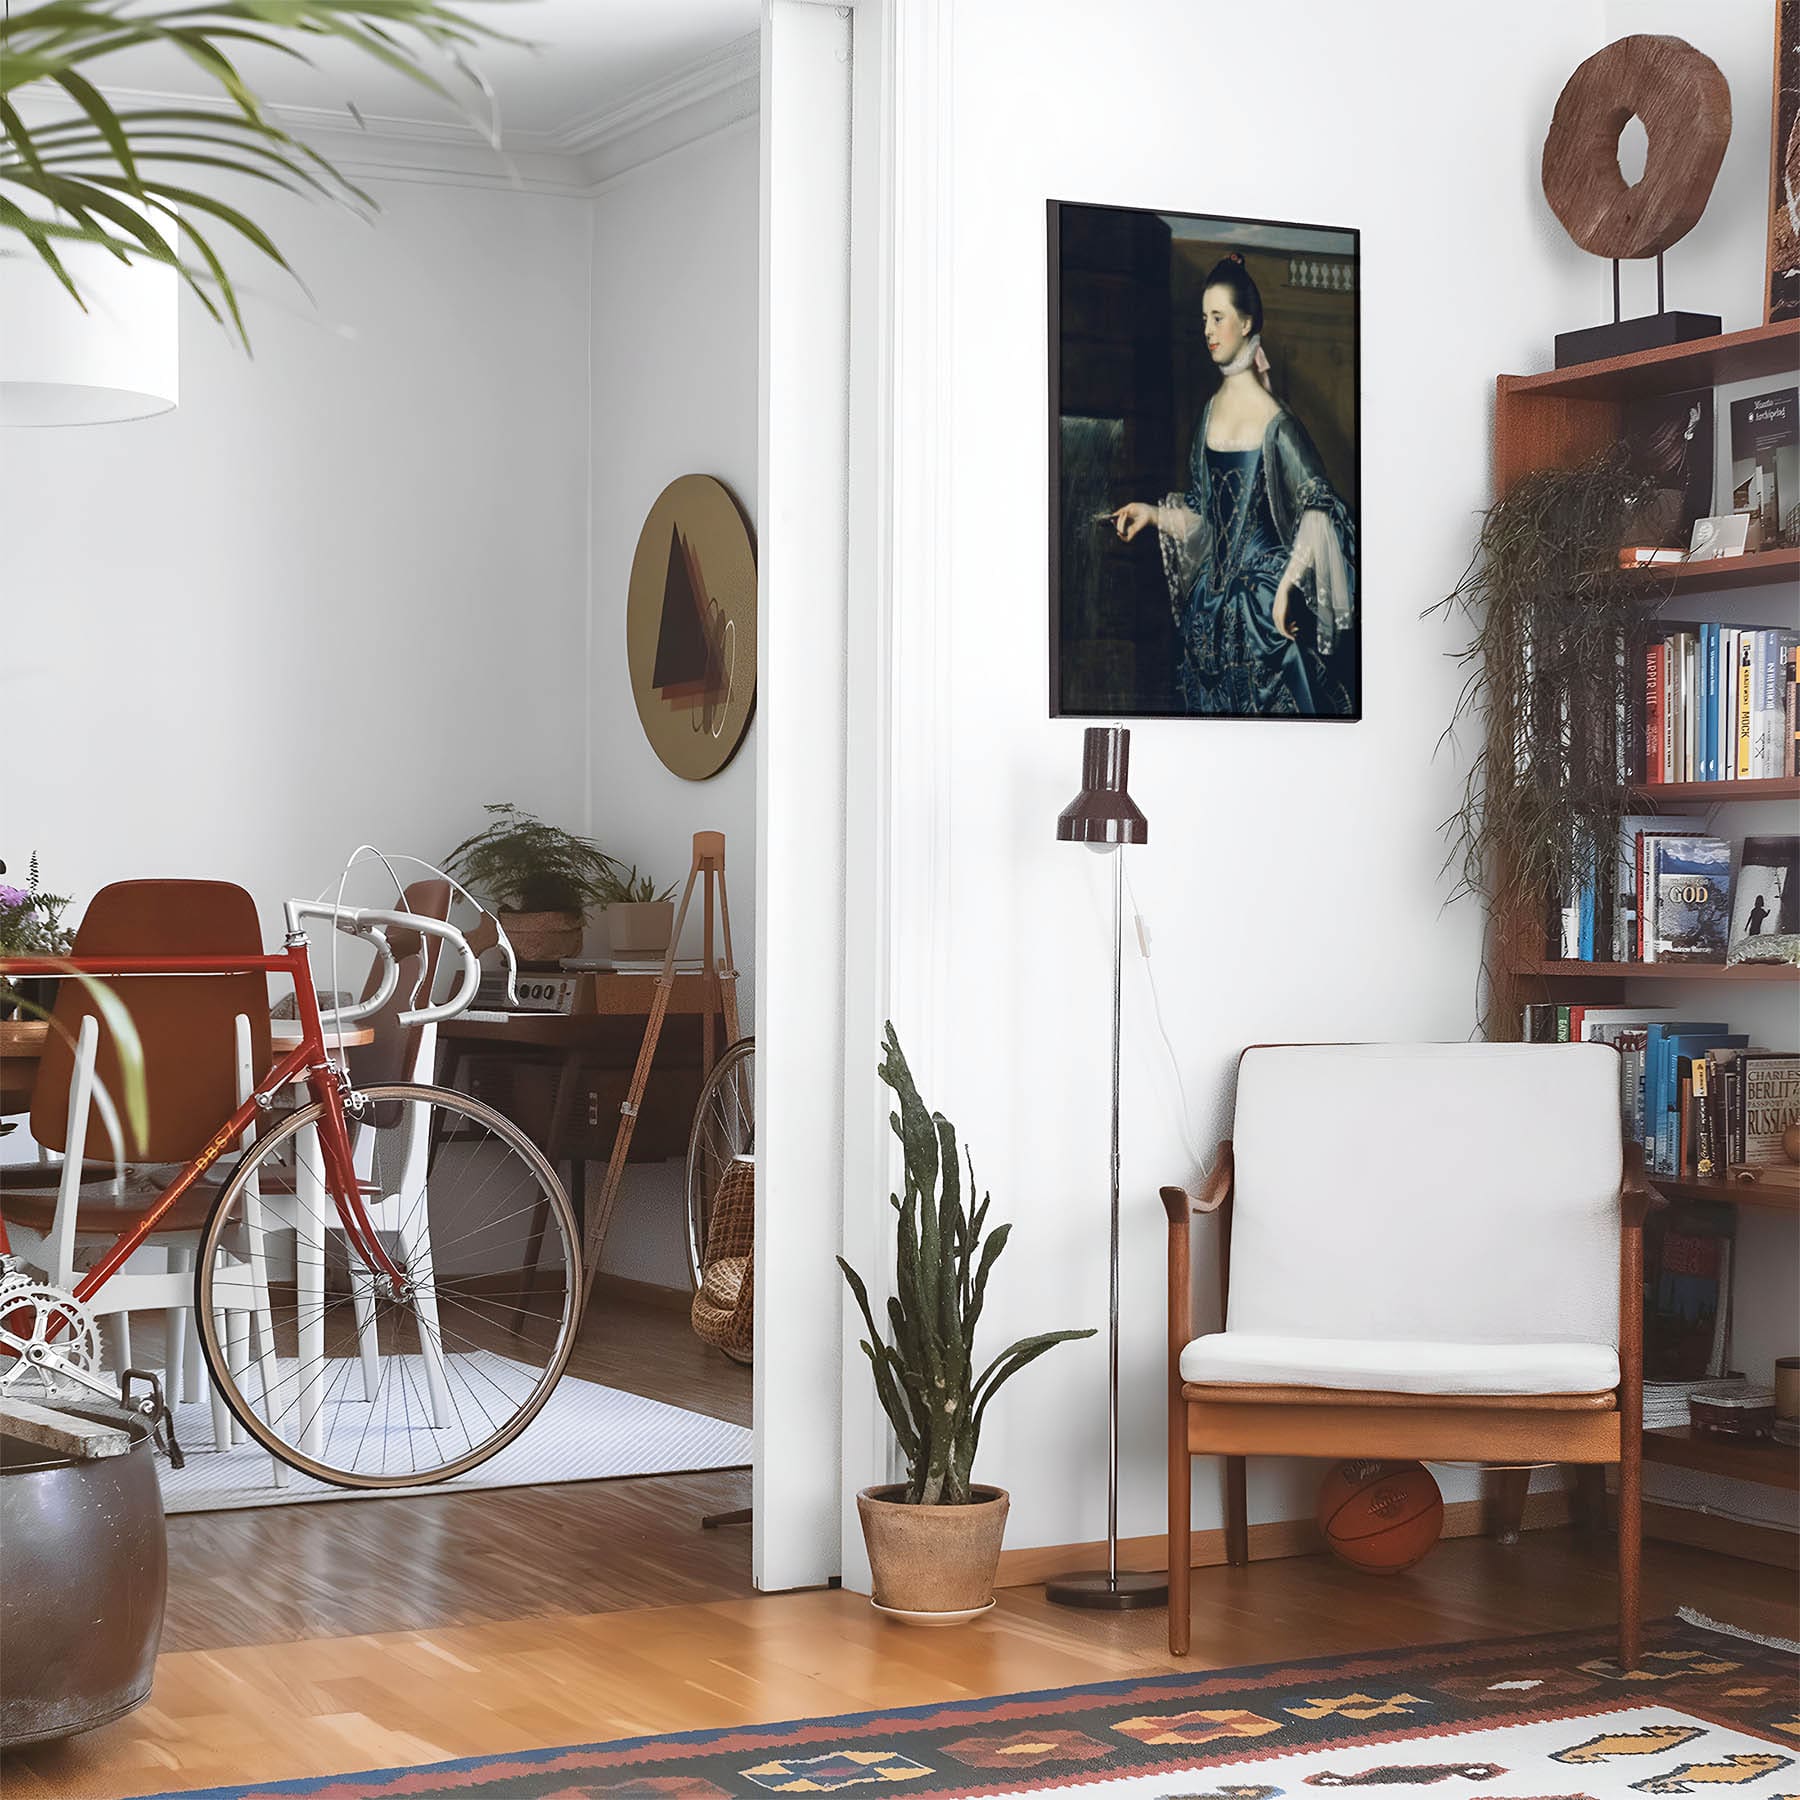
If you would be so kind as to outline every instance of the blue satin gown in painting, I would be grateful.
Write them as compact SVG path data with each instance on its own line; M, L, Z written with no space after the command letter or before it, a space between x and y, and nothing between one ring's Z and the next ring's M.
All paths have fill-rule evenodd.
M1181 651L1176 690L1189 715L1353 717L1354 521L1324 475L1316 450L1292 416L1283 410L1270 425L1259 448L1226 452L1206 447L1207 419L1204 415L1193 440L1187 493L1169 498L1181 528L1163 536ZM1292 561L1298 566L1289 617L1298 627L1294 640L1277 631L1273 618L1277 587Z

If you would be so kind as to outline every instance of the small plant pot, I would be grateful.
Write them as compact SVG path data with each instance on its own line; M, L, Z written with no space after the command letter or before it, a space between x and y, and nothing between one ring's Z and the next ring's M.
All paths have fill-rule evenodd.
M1003 1489L975 1486L970 1505L914 1505L903 1502L904 1486L870 1487L858 1492L857 1504L872 1570L875 1605L890 1615L915 1624L957 1624L986 1610L991 1601L1010 1498Z
M604 922L611 953L616 957L642 958L665 955L673 932L675 908L672 900L611 904L604 911Z
M562 959L580 955L584 927L583 914L575 911L518 912L501 910L499 920L513 946L514 952L521 966L537 968L557 967Z

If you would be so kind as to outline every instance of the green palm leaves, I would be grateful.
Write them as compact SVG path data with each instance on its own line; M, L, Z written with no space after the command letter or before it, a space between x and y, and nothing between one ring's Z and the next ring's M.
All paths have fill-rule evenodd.
M420 58L429 52L477 89L482 88L464 53L479 42L510 41L438 0L213 0L209 5L165 0L48 0L12 10L0 25L0 255L12 240L40 258L80 305L82 293L64 258L71 245L94 245L127 263L145 259L174 268L216 321L230 323L247 349L248 337L218 242L228 232L292 275L279 249L246 212L210 191L220 173L373 212L374 202L269 116L238 71L243 52L262 49L308 62L307 48L336 40L440 94L450 93ZM176 50L219 87L214 104L117 109L94 82L92 65L119 52L155 46ZM17 103L26 88L34 98L60 99L55 118L26 121Z
M973 1343L991 1271L1011 1233L1009 1222L982 1239L991 1196L969 1211L975 1185L971 1161L965 1191L954 1126L925 1108L890 1022L879 1072L900 1103L890 1122L904 1149L905 1196L890 1196L898 1216L896 1294L886 1303L892 1342L883 1342L864 1282L841 1256L837 1260L860 1308L870 1335L861 1344L872 1365L877 1391L908 1464L907 1502L921 1504L966 1504L971 1500L970 1479L986 1406L1004 1382L1059 1342L1093 1336L1093 1330L1064 1330L1021 1339L974 1373Z

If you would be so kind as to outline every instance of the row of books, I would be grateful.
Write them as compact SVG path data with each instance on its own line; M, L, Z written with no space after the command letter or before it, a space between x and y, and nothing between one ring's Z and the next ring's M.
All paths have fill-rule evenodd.
M1643 1146L1648 1171L1674 1178L1723 1178L1732 1166L1786 1167L1782 1133L1800 1119L1800 1052L1764 1050L1723 1022L1675 1019L1670 1009L1549 1003L1524 1008L1524 1037L1530 1042L1598 1042L1612 1045L1620 1054L1621 1114L1625 1134Z
M1756 938L1800 931L1800 836L1746 838L1740 857L1729 841L1709 834L1697 816L1627 815L1621 822L1616 861L1609 882L1591 874L1574 885L1551 924L1549 954L1565 961L1724 963L1729 952Z
M1800 633L1702 623L1679 627L1645 646L1641 777L1646 785L1790 777L1796 774L1796 707L1800 681Z

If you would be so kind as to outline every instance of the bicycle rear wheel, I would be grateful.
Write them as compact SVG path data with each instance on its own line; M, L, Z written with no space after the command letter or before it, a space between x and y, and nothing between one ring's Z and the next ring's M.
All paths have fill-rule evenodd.
M755 1039L742 1037L726 1049L702 1086L691 1127L686 1168L686 1193L690 1279L697 1292L703 1280L705 1253L713 1205L721 1178L733 1159L753 1153L755 1118Z
M328 1191L318 1137L319 1104L303 1107L256 1140L233 1171L212 1210L199 1247L196 1302L201 1344L214 1380L247 1430L279 1459L320 1480L351 1488L393 1488L449 1479L480 1464L513 1440L540 1410L567 1364L580 1315L580 1231L569 1202L549 1163L516 1126L484 1104L443 1088L382 1083L345 1101L363 1203L382 1249L403 1274L399 1285L368 1266L349 1239Z

